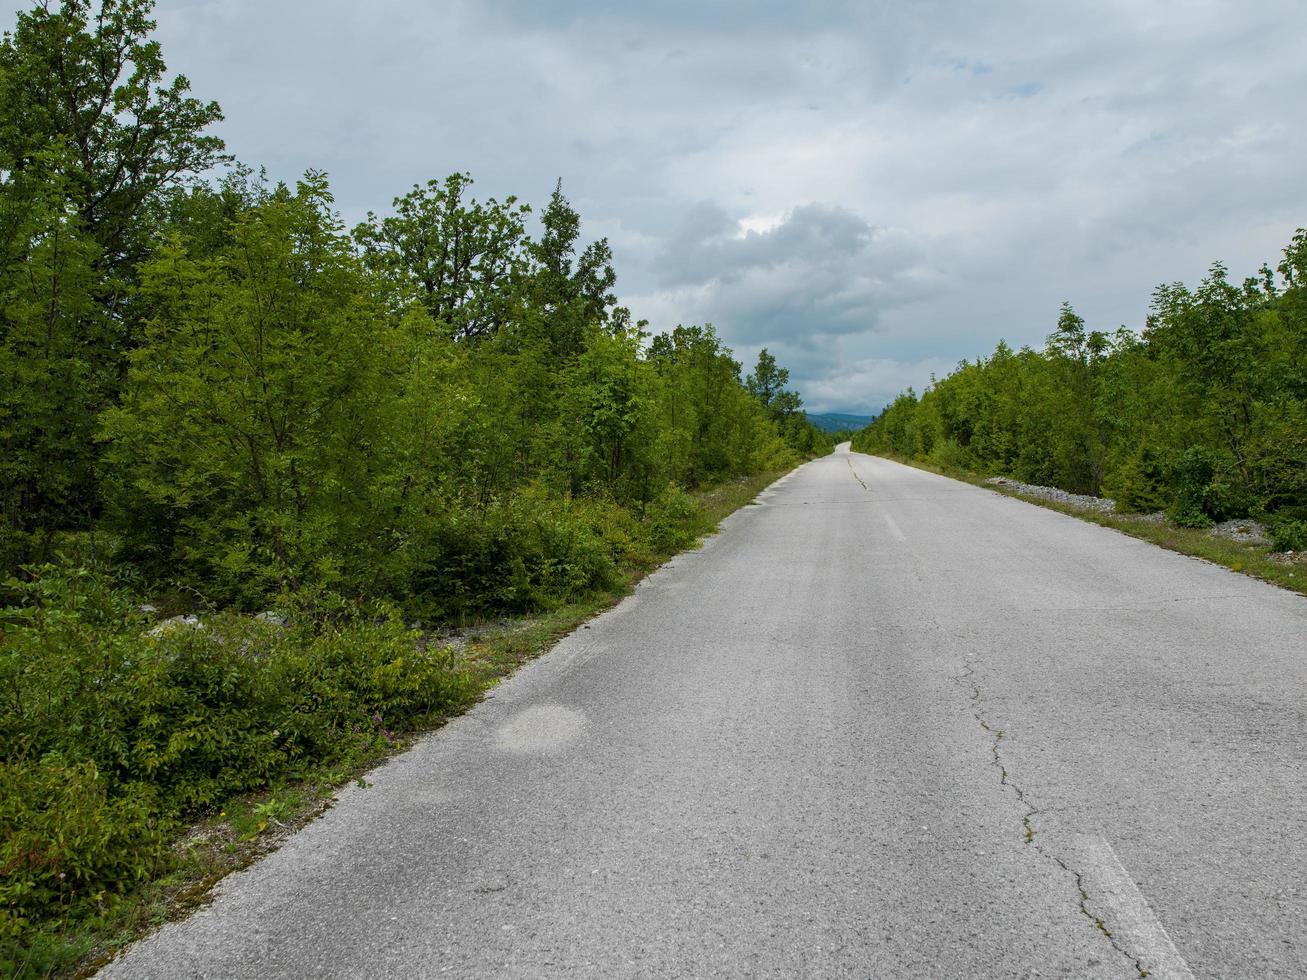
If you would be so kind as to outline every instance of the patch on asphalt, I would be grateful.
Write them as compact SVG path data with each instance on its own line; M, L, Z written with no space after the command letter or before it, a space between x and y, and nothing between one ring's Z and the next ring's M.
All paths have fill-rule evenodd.
M559 705L543 705L523 710L497 731L496 742L498 749L517 754L550 754L564 749L579 737L584 727L584 717L582 713Z

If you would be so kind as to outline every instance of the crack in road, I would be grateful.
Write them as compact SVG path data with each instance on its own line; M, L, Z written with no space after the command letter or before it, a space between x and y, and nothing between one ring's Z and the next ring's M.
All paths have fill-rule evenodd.
M864 491L869 491L869 487L857 472L852 463L851 459L846 459L846 461L852 474L862 487Z
M983 698L979 684L975 680L975 660L969 660L961 673L954 676L955 683L970 688L973 716L990 739L991 763L999 772L1001 787L1011 790L1021 807L1026 811L1022 818L1024 842L1043 857L1056 865L1073 879L1079 895L1079 910L1116 951L1128 960L1141 978L1151 975L1139 959L1120 943L1101 918L1091 910L1091 897L1086 887L1082 873L1068 864L1062 857L1046 848L1038 841L1035 817L1043 811L1032 802L1022 786L1011 778L1001 752L1001 744L1005 736L1004 730L994 728L985 716L982 708Z

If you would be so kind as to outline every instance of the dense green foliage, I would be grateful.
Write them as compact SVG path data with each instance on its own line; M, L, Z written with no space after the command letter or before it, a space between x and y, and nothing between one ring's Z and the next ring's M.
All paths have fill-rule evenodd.
M399 199L395 219L369 220L350 237L335 218L325 179L312 173L294 188L264 186L238 174L216 192L200 186L168 202L175 220L161 228L158 246L139 266L138 307L148 313L117 402L99 417L105 524L120 535L124 556L154 576L178 575L216 601L252 607L280 588L321 584L351 595L389 595L423 618L546 606L608 583L652 514L677 489L788 465L826 442L807 422L765 351L760 360L775 391L756 395L711 328L680 328L649 343L607 292L614 280L602 242L576 255L577 217L557 190L545 212L543 244L527 239L516 210L462 201L470 179L459 175ZM452 273L431 251L468 247Z
M463 705L479 691L478 679L447 651L423 647L391 609L315 600L291 603L284 623L226 614L207 615L203 624L155 627L136 609L130 596L98 575L45 567L20 588L20 602L0 612L0 743L6 747L0 766L0 943L20 936L52 913L104 906L113 896L166 867L172 855L167 845L179 822L238 793L330 763L344 764L390 737L390 729L410 730L422 720Z
M402 624L547 609L622 587L630 573L692 543L709 525L691 490L786 467L831 445L806 419L785 372L765 350L748 378L710 326L680 327L653 338L617 304L610 246L581 240L581 220L558 184L537 218L514 199L477 201L466 173L418 186L350 231L340 222L325 175L310 171L295 185L273 184L224 158L222 142L207 132L221 110L189 96L185 77L168 75L149 18L153 0L62 0L22 14L0 43L0 704L0 940L18 940L105 902L163 864L169 833L225 798L349 756L386 726L409 727L465 702L477 685L448 654L425 650ZM204 627L151 636L136 603L162 594L172 608L205 608ZM291 614L285 630L240 615L274 605ZM92 554L94 575L60 553Z
M854 449L931 459L942 466L996 472L1076 492L1111 496L1123 510L1165 510L1174 522L1192 527L1248 515L1269 519L1276 542L1291 548L1307 515L1307 232L1300 230L1286 249L1277 273L1264 266L1260 277L1235 285L1222 265L1215 265L1196 291L1177 283L1158 288L1143 335L1122 329L1111 335L1086 331L1084 321L1066 305L1044 350L1012 350L1001 342L990 358L966 362L919 397L909 389L854 438Z
M167 81L158 44L148 38L150 0L66 0L55 9L42 5L19 17L15 31L0 41L0 537L0 563L44 551L52 528L87 526L99 507L94 436L100 411L114 402L121 385L125 354L137 342L143 321L133 299L137 262L146 255L155 232L153 210L166 190L221 161L222 143L203 131L222 116L217 106L191 98L183 75Z

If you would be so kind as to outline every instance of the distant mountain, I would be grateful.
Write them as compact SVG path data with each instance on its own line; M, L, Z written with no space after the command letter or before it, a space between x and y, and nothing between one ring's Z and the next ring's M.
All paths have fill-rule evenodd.
M823 431L832 432L843 430L857 430L863 428L872 421L872 417L868 416L839 413L807 413L807 419Z

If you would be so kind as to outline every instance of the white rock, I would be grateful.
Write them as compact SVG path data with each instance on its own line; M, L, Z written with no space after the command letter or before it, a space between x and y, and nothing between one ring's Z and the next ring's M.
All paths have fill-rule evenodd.
M158 638L177 630L184 629L203 629L204 627L198 616L190 615L182 615L168 618L147 632L149 636Z

